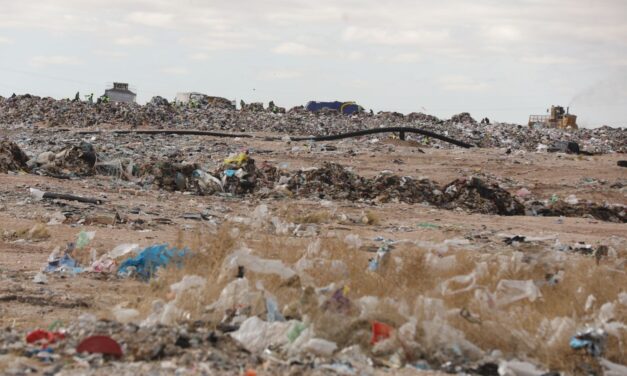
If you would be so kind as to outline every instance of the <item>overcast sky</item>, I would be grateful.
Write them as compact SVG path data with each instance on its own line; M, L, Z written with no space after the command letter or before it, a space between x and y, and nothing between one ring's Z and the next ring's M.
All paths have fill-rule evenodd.
M171 100L178 91L197 91L248 102L273 100L279 105L289 107L313 100L355 100L367 109L427 112L443 118L466 110L478 119L487 116L494 120L525 123L529 114L542 113L552 104L569 105L584 126L610 125L627 126L627 0L376 0L263 0L200 1L196 0L0 0L0 95L27 93L58 98L73 97L76 92L101 94L112 81L128 82L137 91L140 104L159 94Z

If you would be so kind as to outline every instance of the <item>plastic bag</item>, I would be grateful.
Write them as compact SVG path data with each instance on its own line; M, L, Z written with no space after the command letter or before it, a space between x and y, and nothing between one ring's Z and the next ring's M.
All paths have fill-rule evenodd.
M546 371L539 370L536 366L528 362L524 362L516 360L509 361L501 361L499 365L498 370L499 375L504 376L540 376L546 373Z
M117 304L112 310L113 315L116 320L122 323L128 323L132 322L137 318L138 318L140 314L138 310L129 308L124 308Z
M238 166L240 166L245 162L248 160L248 154L244 152L238 153L240 154L230 156L224 160L224 164L234 164Z
M242 344L242 346L252 353L258 353L270 346L281 346L287 344L289 340L287 334L292 326L293 322L274 322L270 323L262 320L255 316L245 320L237 331L230 333L230 336Z
M183 292L188 291L194 288L199 287L204 287L206 283L206 279L202 277L195 275L186 275L178 282L170 285L170 289L175 295L175 300L179 298Z
M542 296L541 292L532 280L502 280L497 284L496 293L496 298L497 306L502 307L521 300L528 299L531 303Z
M125 255L132 252L137 253L139 250L139 245L137 244L133 244L123 243L125 244L120 244L110 251L107 254L108 257L113 259L124 256Z
M76 249L82 249L88 245L91 240L93 240L97 232L93 231L85 232L87 231L82 231L78 234L76 242Z
M31 196L36 200L41 201L39 200L43 200L44 192L38 189L34 188L29 188Z
M275 274L284 279L288 279L296 275L294 270L284 265L282 261L276 260L264 259L258 256L252 254L251 250L247 248L240 248L230 255L225 262L226 269L235 269L240 265L253 272L263 274Z
M212 310L216 310L219 312L224 312L235 307L243 307L252 306L263 298L261 292L250 291L249 282L246 278L240 278L232 281L224 287L216 301L208 306L208 309Z
M311 338L301 347L301 351L307 353L312 354L316 356L323 357L328 357L332 356L337 349L337 343L318 338Z
M123 275L127 275L130 273L129 268L134 267L137 275L144 280L151 278L157 270L161 267L167 266L173 259L176 259L178 265L180 265L180 260L189 255L190 251L186 248L180 250L175 247L168 249L168 244L163 244L161 245L154 245L146 248L137 255L136 257L125 260L118 269L118 274Z
M285 319L278 309L278 304L275 298L271 296L267 296L265 300L266 304L267 316L267 322L281 321L285 321Z

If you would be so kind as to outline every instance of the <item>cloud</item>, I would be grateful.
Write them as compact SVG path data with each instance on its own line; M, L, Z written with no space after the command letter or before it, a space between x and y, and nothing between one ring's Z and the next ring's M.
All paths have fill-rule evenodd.
M189 55L189 59L194 60L202 61L207 60L210 58L210 54L209 54L205 52L197 52Z
M108 0L104 2L72 0L39 0L33 1L4 1L0 13L0 50L11 48L11 55L28 63L32 55L75 56L90 64L91 72L75 72L89 76L113 69L124 69L132 81L150 80L142 68L159 56L162 62L153 69L167 79L166 74L181 74L180 64L191 72L208 60L216 70L232 72L230 79L215 80L210 70L194 71L194 79L205 85L215 84L216 90L235 93L246 87L246 79L284 80L272 85L272 91L280 92L295 82L307 84L314 95L326 96L341 89L380 104L381 109L398 106L396 96L385 95L387 83L407 81L405 77L431 77L439 92L432 102L455 100L457 92L474 94L463 104L479 101L505 107L509 98L502 94L512 90L524 92L537 91L541 97L570 97L588 83L598 80L599 73L627 67L627 29L625 0L599 0L588 3L559 0L474 1L450 0L398 0L390 4L374 0L309 2L298 0L236 1ZM398 97L429 96L430 87L412 88L407 84L398 89ZM349 81L346 71L351 78L366 80L370 86L361 90L340 86ZM30 62L37 66L55 65L54 60L41 57ZM326 83L308 73L323 70ZM174 91L175 87L160 86L150 82L140 84ZM551 84L551 78L569 85ZM252 55L260 64L249 64ZM405 72L413 68L420 63L419 71ZM74 64L60 59L57 64ZM415 105L408 99L405 108ZM427 100L424 105L438 107ZM4 64L20 64L7 60Z
M401 53L388 57L390 58L385 58L385 61L393 63L413 63L418 62L422 60L422 58L421 54L417 53L413 53L409 52L411 53Z
M449 76L444 76L439 79L440 86L443 90L457 92L473 92L482 91L488 88L490 86L485 83L476 81L470 77L459 75L447 75Z
M610 60L608 62L610 65L622 67L623 66L627 66L627 57L618 57Z
M114 43L118 45L125 46L144 46L152 44L152 41L148 38L144 36L138 35L134 35L136 36L122 37L121 37L114 39Z
M416 29L409 29L377 28L351 26L346 28L342 34L342 39L347 42L357 42L367 44L372 44L396 46L411 45L435 45L447 42L449 38L449 33L445 30L435 31Z
M131 22L146 26L157 27L165 27L170 26L174 17L173 14L154 12L133 12L126 18Z
M271 70L263 72L258 77L263 80L288 80L298 78L304 74L300 71L294 70L281 69L277 70Z
M339 53L340 58L351 61L355 61L360 60L364 57L364 53L360 51L343 51Z
M187 35L179 39L179 43L187 46L196 51L194 54L198 57L203 57L206 51L235 50L245 49L252 46L251 42L257 42L256 38L249 38L247 34L239 31L223 31L212 30L203 32Z
M119 60L128 56L128 54L127 53L115 50L97 49L96 49L92 51L94 55L111 59L112 60Z
M160 70L162 73L170 75L177 76L185 75L189 72L188 71L187 69L183 67L172 66L170 67L165 67Z
M371 87L372 86L369 81L361 79L353 79L346 82L343 82L343 86L346 87L353 89L366 89Z
M523 39L523 34L516 25L508 24L503 24L499 25L492 25L484 29L483 35L495 41L504 42L515 42L519 41Z
M30 59L29 64L34 67L45 67L53 65L64 66L70 66L79 65L83 63L79 58L72 56L68 56L56 55L54 56L35 56Z
M571 64L575 64L579 62L578 60L570 57L562 56L543 55L541 56L533 56L523 57L522 61L525 63L543 65L556 65Z
M275 47L272 51L277 54L283 55L302 56L311 56L322 55L325 53L318 49L304 45L304 44L293 42L284 42Z

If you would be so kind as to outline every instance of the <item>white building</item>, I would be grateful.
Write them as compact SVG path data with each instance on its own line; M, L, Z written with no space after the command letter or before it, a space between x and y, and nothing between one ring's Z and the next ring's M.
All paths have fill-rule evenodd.
M136 101L136 93L129 90L128 83L123 83L113 82L113 88L105 90L105 94L111 102L115 102L132 103Z

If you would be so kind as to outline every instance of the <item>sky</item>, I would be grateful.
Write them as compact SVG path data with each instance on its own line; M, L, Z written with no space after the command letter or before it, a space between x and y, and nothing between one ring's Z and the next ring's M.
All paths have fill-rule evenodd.
M580 126L627 126L627 0L316 0L233 0L229 1L197 0L0 0L0 96L25 93L58 98L73 97L76 92L101 94L113 82L128 82L142 104L156 94L172 100L178 92L194 91L249 102L270 100L287 108L314 100L352 100L373 111L423 112L446 118L460 112L469 112L476 118L525 124L530 114L544 114L550 105L570 106L570 112L579 116Z

